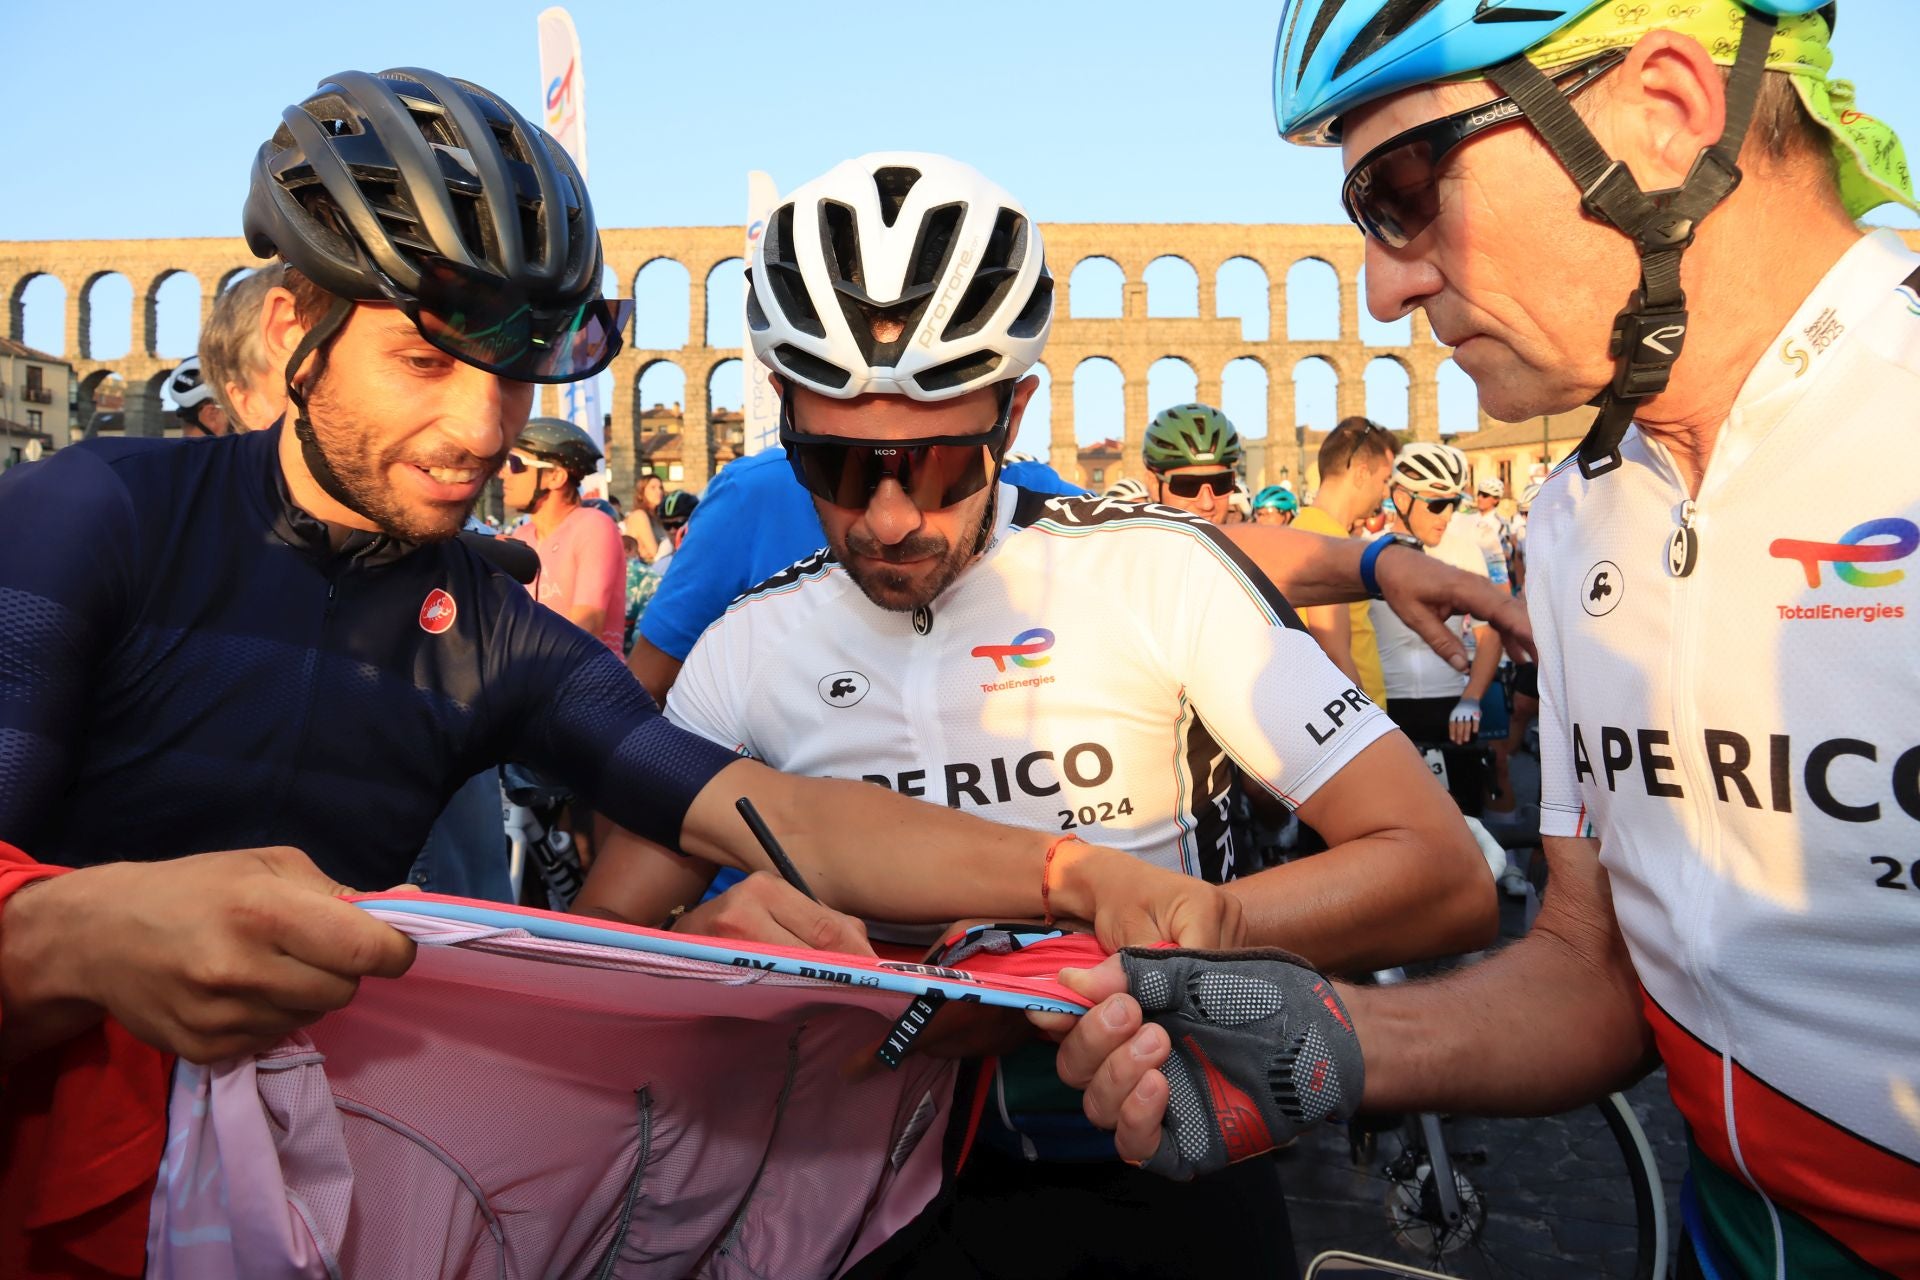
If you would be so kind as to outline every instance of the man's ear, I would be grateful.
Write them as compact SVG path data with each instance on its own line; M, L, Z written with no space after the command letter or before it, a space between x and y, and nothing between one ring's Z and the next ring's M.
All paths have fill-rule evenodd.
M1625 163L1643 190L1656 191L1678 186L1685 180L1701 151L1719 141L1726 124L1726 88L1724 74L1697 40L1671 30L1658 28L1641 37L1624 62L1604 86L1603 106L1592 123L1595 133L1611 154Z
M308 332L308 327L298 319L293 293L284 287L276 287L269 290L262 303L261 322L262 341L269 366L277 374L283 372L288 361Z

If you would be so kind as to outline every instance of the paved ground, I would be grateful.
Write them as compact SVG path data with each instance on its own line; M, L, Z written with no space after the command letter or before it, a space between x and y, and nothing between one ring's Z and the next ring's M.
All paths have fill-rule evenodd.
M1623 1153L1598 1107L1546 1120L1447 1119L1446 1147L1472 1188L1474 1230L1448 1244L1435 1258L1433 1232L1395 1226L1419 1192L1418 1161L1410 1174L1390 1168L1404 1149L1403 1130L1389 1129L1356 1152L1346 1128L1327 1126L1279 1154L1301 1264L1324 1249L1338 1248L1415 1263L1458 1276L1571 1280L1633 1275L1635 1214ZM1666 1094L1663 1072L1654 1074L1627 1094L1661 1171L1667 1213L1669 1255L1678 1236L1676 1198L1685 1159L1683 1127ZM1537 764L1524 755L1515 761L1515 788L1523 802L1521 827L1529 821L1523 804L1537 797ZM1503 933L1513 938L1525 931L1526 908L1510 899L1503 907Z

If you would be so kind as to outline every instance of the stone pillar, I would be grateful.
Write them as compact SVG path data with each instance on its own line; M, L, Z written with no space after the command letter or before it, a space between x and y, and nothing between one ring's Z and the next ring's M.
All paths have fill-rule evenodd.
M1336 421L1358 415L1364 415L1366 411L1366 390L1363 369L1356 360L1337 359L1332 362L1338 378L1336 402Z
M1221 407L1222 393L1222 376L1219 371L1210 372L1203 366L1197 369L1196 397L1198 402L1217 408Z
M611 402L602 408L612 416L606 434L606 449L610 483L613 493L619 496L624 510L629 504L634 482L636 455L635 411L638 359L627 348L610 368L612 379Z
M25 281L10 274L0 274L0 296L7 299L8 308L4 330L0 330L0 334L14 341L24 341L24 301L22 295Z
M708 263L703 273L696 275L689 273L689 311L687 348L692 349L704 349L708 346L707 329L707 276L716 264Z
M1079 466L1073 411L1073 380L1070 373L1066 378L1054 377L1049 382L1050 434L1049 463L1062 477L1076 483L1085 484Z
M91 287L94 277L89 275L83 279L67 311L66 320L66 355L69 360L82 360L94 358L88 339L92 312Z
M1276 347L1287 341L1288 309L1284 275L1277 281L1269 274L1268 342Z
M160 273L148 281L143 288L136 290L132 305L132 322L129 355L157 357L156 337L157 331L157 293L161 283L173 273L169 271Z
M1290 376L1278 375L1270 371L1267 396L1268 430L1265 464L1269 483L1276 483L1283 468L1289 473L1296 493L1303 492L1304 477L1300 474L1295 437L1295 401L1294 386Z
M1356 276L1337 269L1339 281L1340 309L1338 338L1348 341L1356 341L1359 336L1358 320L1359 312L1358 283Z
M1217 288L1217 266L1214 275L1198 274L1198 293L1199 315L1201 319L1211 319L1218 318Z
M1439 437L1439 416L1436 368L1423 361L1416 371L1409 370L1409 428L1414 439L1420 441L1437 441Z
M1118 474L1109 477L1109 484L1119 476L1141 477L1143 470L1141 453L1145 429L1148 421L1146 368L1135 361L1119 362L1123 375L1123 420L1121 434L1121 457L1113 470Z
M1123 286L1123 317L1128 320L1139 321L1147 318L1147 287L1143 281L1127 280Z
M725 355L704 350L697 366L688 368L682 414L681 451L683 474L682 487L697 493L702 492L712 473L713 432L710 420L709 379L715 366ZM689 365L695 364L690 354Z

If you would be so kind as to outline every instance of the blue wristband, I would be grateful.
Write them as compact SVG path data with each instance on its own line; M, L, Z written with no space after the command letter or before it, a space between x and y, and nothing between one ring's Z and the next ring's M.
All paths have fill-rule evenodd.
M1391 535L1384 535L1372 542L1363 552L1359 567L1359 575L1364 590L1371 599L1384 599L1377 578L1376 562L1383 550L1395 543L1396 539Z

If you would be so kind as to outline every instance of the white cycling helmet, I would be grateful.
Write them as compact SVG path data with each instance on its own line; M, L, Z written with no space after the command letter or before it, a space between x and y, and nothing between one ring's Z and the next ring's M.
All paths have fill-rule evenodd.
M1517 509L1523 513L1528 512L1531 506L1541 491L1542 483L1537 481L1527 485L1521 492L1517 500Z
M1392 470L1392 481L1422 498L1446 498L1463 496L1470 478L1470 467L1466 455L1456 447L1442 443L1413 442L1403 446L1395 457Z
M1476 495L1500 499L1504 497L1505 490L1504 483L1496 476L1490 475L1480 480L1476 490Z
M1103 496L1107 498L1130 502L1150 502L1150 494L1141 481L1130 477L1125 477L1108 486Z
M198 354L187 357L169 376L166 385L166 391L175 404L177 412L183 416L190 416L201 406L215 400L213 388L204 380Z
M1023 375L1038 358L1050 330L1054 292L1038 228L1017 200L969 166L940 155L889 151L846 161L797 189L775 209L753 253L746 321L755 355L780 376L830 397L846 399L869 393L900 394L921 401L943 400Z

